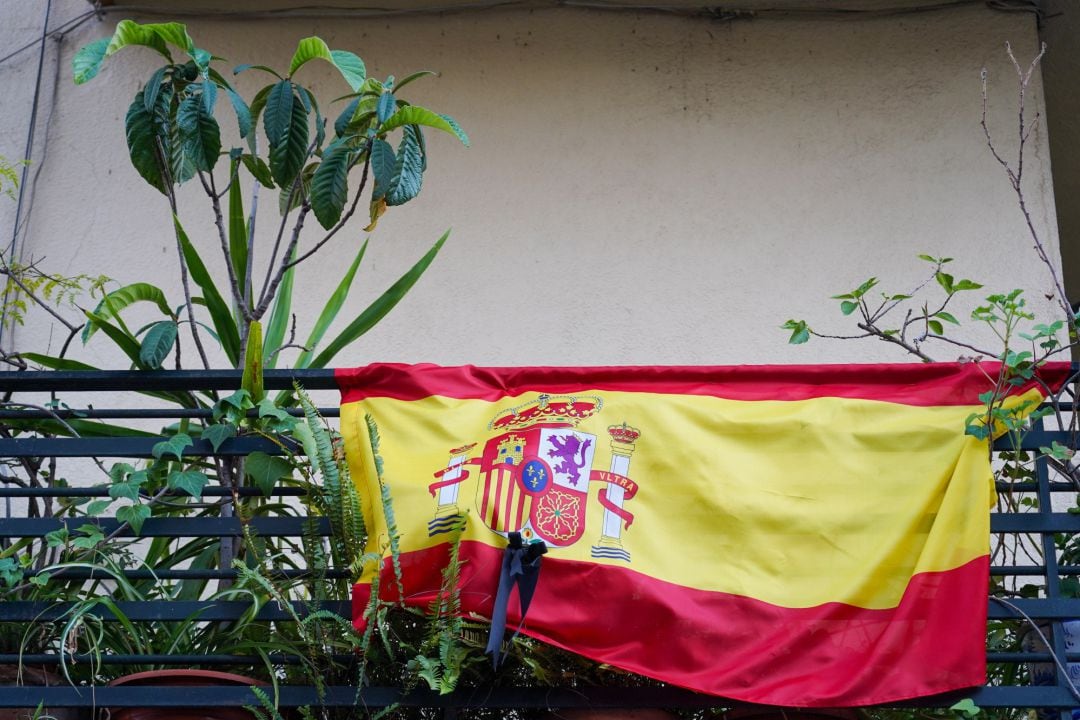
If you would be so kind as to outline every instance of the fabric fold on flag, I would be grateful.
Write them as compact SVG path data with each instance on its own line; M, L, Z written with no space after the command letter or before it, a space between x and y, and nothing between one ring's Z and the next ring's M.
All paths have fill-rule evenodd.
M464 523L460 544L462 613L490 620L509 533L548 548L522 633L590 658L690 689L741 701L795 707L841 707L886 703L984 684L992 477L987 443L965 433L965 421L984 407L978 396L993 388L997 364L928 364L692 367L496 368L385 364L336 371L343 397L341 423L351 472L364 501L369 551L385 558L354 586L354 619L361 624L377 572L380 598L398 600L366 415L378 425L385 481L394 505L405 603L424 608L438 595L451 532ZM1042 366L1038 379L1013 387L1008 403L1030 410L1068 375L1067 362ZM520 609L511 601L505 620L515 628L520 622Z

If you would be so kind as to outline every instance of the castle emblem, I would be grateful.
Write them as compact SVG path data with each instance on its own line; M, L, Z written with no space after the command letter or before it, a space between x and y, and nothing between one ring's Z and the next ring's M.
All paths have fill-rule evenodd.
M579 424L600 412L604 404L599 397L550 396L545 394L526 404L500 411L487 427L491 434L478 455L472 455L476 442L451 449L448 466L435 472L429 491L439 500L436 512L428 527L430 536L449 531L460 514L461 486L471 476L466 466L480 466L471 510L490 530L503 536L519 531L525 541L541 540L553 548L567 547L579 541L586 532L586 512L591 484L600 486L595 498L604 509L600 538L591 550L592 557L629 561L631 556L622 543L622 532L633 523L633 516L623 505L637 493L637 485L627 476L630 459L641 431L624 424L607 427L612 453L610 470L592 469L598 436L579 430Z

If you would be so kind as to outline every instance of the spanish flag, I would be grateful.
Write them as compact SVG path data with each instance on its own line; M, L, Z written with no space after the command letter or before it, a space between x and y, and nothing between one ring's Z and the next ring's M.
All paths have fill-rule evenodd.
M984 684L990 511L994 495L988 446L964 431L970 415L985 411L980 395L995 387L997 364L934 364L700 367L495 368L381 364L336 373L342 393L341 425L352 475L365 504L369 551L383 556L354 586L354 618L361 624L376 571L380 597L426 608L438 594L452 529L465 522L460 544L462 614L491 619L508 537L516 532L526 544L542 541L548 550L521 632L600 662L690 689L740 701L795 707L842 707L886 703ZM402 578L396 584L367 417L379 428L384 484L392 498ZM1035 408L1042 381L1013 386L1009 402ZM1041 374L1060 382L1069 365L1059 363ZM511 601L507 619L512 629L521 622L520 609Z

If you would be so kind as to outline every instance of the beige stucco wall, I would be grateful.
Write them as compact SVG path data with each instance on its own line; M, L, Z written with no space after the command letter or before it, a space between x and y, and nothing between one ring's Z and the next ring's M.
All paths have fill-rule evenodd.
M437 68L443 77L414 85L407 98L455 116L474 139L468 150L448 136L431 137L432 162L419 200L385 216L374 236L351 308L359 311L450 226L453 237L420 285L376 330L338 359L343 366L377 360L491 364L721 363L898 360L904 356L879 344L813 342L802 348L789 347L779 325L793 315L825 331L845 327L829 296L849 289L873 274L894 278L887 289L905 292L924 268L917 253L955 256L956 272L999 289L1028 287L1036 307L1049 282L1033 256L1014 200L981 135L979 69L990 68L992 127L1012 151L1015 77L1002 48L1008 39L1024 59L1036 50L1036 31L1031 17L972 6L944 12L860 21L776 19L727 24L654 14L555 9L355 20L215 21L186 18L196 42L231 61L287 65L297 38L318 33L332 46L357 51L378 76ZM25 249L59 272L106 273L121 282L146 280L174 286L176 259L165 201L136 176L125 155L123 118L127 103L157 62L149 51L130 50L112 59L94 82L77 88L69 82L73 50L110 32L118 15L78 27L47 54L41 123L48 118L48 152L35 193ZM30 50L0 66L0 154L21 155L37 58ZM301 273L301 335L364 236L359 222ZM1045 133L1039 130L1028 152L1029 205L1056 258L1056 225ZM41 2L0 0L0 45L15 48L40 31ZM216 248L210 215L193 186L180 199L187 228L209 256ZM323 103L348 90L328 66L310 67ZM40 318L13 336L19 348L41 349L50 333ZM85 11L82 0L56 0L57 22ZM271 198L264 193L264 231L277 221ZM12 203L0 203L0 227L9 233ZM114 364L95 344L84 352L91 361ZM243 76L239 85L249 98L262 78ZM62 64L56 92L50 88L56 51ZM227 103L220 104L222 125L232 126ZM1042 103L1037 78L1031 107Z

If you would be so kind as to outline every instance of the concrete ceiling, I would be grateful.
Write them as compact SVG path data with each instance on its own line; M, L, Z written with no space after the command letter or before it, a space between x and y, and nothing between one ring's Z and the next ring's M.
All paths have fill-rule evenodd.
M497 8L586 7L599 9L688 10L707 8L715 14L730 17L779 14L814 15L885 15L945 9L951 6L982 5L998 9L1033 10L1041 0L234 0L224 5L217 0L104 0L101 4L113 12L166 12L177 15L232 15L258 13L269 13L295 17L299 16L385 14L451 11L478 11Z

